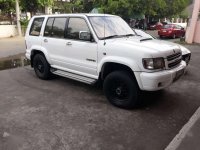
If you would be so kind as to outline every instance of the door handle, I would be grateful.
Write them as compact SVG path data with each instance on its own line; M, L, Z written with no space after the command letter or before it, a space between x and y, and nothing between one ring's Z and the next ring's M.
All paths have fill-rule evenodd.
M46 39L44 39L44 42L47 43L49 41Z
M66 44L67 46L71 46L73 44L71 42L67 42Z

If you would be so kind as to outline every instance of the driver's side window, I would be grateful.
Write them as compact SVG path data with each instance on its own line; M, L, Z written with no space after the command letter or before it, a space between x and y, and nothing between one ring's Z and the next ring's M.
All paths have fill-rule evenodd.
M67 39L82 40L87 41L91 39L91 35L90 31L86 22L83 18L69 18L69 21L67 29L66 37ZM84 35L86 36L90 36L89 37L85 37L84 39Z

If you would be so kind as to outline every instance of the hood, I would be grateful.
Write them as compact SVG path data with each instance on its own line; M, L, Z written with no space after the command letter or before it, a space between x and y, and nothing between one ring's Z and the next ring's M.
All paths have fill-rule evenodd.
M180 47L176 44L171 42L161 41L163 40L152 39L148 39L143 37L135 36L137 37L122 38L118 38L106 40L106 42L109 46L111 43L111 45L119 47L123 47L123 48L127 47L132 49L135 50L146 51L144 52L150 53L154 56L156 57L157 56L153 54L165 53L165 57L166 56L173 54L174 52L173 50L177 51L176 52L180 51Z

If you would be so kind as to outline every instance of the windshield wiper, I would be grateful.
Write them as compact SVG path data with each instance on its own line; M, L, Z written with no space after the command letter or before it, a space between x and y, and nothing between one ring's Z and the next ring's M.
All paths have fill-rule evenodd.
M141 39L140 42L149 40L153 40L153 38L143 38L145 39Z
M127 35L122 35L127 37L130 36L135 36L135 34L125 34Z
M127 34L125 35L113 35L102 38L102 39L106 39L117 38L124 37L135 36L135 34Z
M117 38L122 36L120 35L113 35L109 36L102 38L103 40L106 39Z

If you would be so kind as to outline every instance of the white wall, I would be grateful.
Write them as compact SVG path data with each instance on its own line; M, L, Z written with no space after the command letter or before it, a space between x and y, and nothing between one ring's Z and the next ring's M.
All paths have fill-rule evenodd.
M187 23L174 23L172 24L176 24L181 26L186 29Z
M17 30L16 25L0 25L0 38L11 37L12 36L16 36L17 34Z

